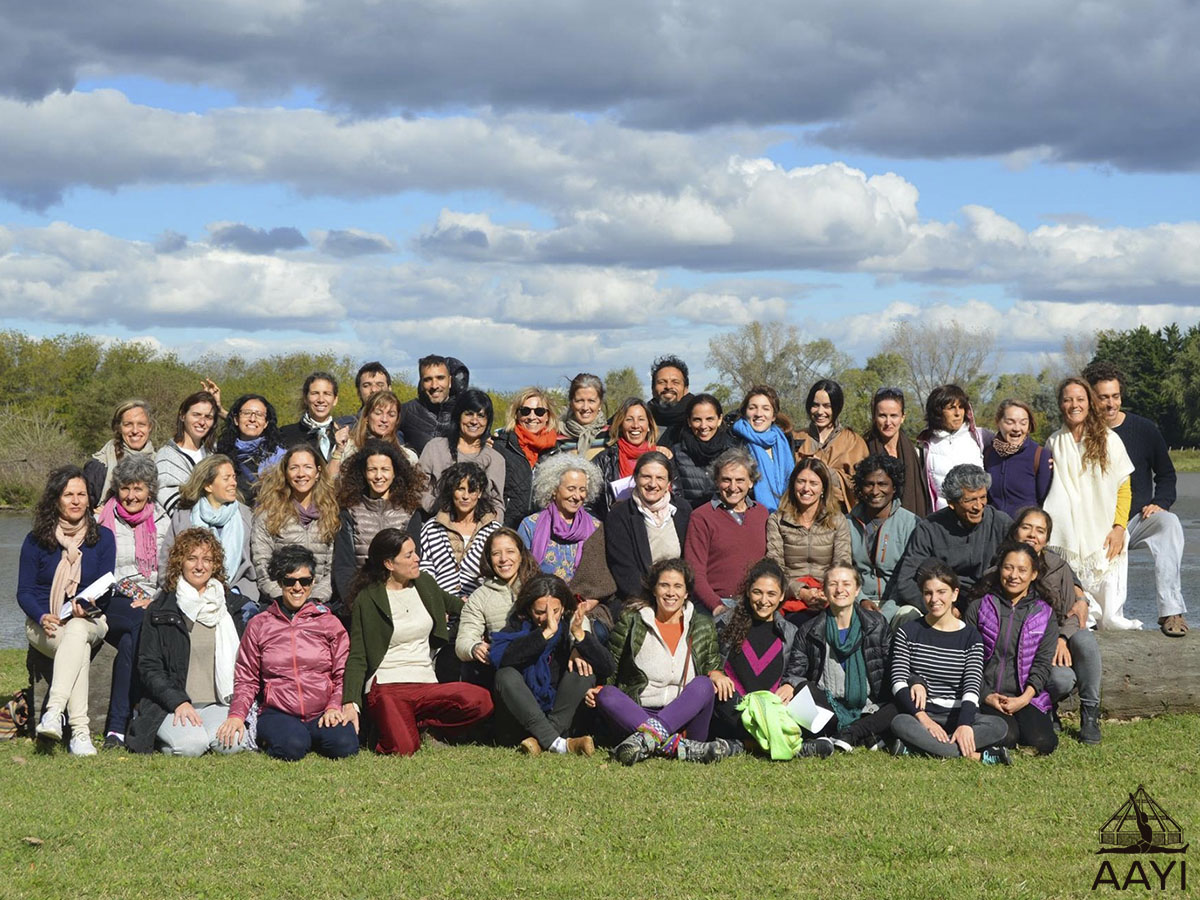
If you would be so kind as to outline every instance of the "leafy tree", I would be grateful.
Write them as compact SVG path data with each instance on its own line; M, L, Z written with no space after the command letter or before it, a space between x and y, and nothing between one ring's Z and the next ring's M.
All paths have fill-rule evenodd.
M611 370L604 376L606 413L610 415L614 412L627 397L639 397L647 400L649 396L643 383L633 368L628 366L620 369Z

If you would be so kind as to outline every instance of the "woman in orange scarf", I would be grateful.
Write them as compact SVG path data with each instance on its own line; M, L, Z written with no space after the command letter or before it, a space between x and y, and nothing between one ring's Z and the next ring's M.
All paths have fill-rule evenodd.
M529 387L518 393L510 406L505 429L496 434L494 446L505 460L504 505L504 524L515 529L524 518L534 511L532 496L532 470L541 458L552 455L557 451L559 420L544 391L536 387Z

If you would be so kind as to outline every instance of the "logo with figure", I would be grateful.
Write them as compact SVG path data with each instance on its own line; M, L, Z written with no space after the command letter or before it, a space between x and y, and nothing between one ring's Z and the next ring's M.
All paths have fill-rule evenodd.
M1146 791L1143 785L1139 786L1099 830L1100 847L1096 855L1116 855L1185 854L1189 845L1184 842L1183 828ZM1151 859L1145 867L1140 859L1131 859L1125 879L1119 878L1111 860L1103 859L1091 889L1095 890L1101 885L1110 885L1119 890L1125 890L1134 885L1149 889L1154 886L1166 891L1169 882L1178 881L1180 890L1186 890L1186 861L1163 860L1163 865Z

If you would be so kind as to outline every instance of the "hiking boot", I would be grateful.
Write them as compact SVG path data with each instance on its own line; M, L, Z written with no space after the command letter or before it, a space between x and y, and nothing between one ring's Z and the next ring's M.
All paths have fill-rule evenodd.
M62 740L63 733L62 710L48 705L36 728L37 737L50 738L56 740Z
M1055 734L1061 733L1062 727L1062 723L1058 712L1057 705L1051 708L1051 714L1052 728Z
M1099 712L1098 705L1092 704L1081 704L1080 711L1079 739L1082 743L1090 745L1098 745L1102 742L1099 724Z
M568 754L580 755L590 757L595 753L595 746L593 738L589 735L585 735L577 738L570 738L566 739L567 751Z
M93 756L97 755L97 750L93 743L91 736L85 731L73 735L70 740L68 747L70 754L76 756Z
M631 766L650 757L655 748L650 746L650 742L645 733L639 730L632 733L612 749L611 757L625 766Z
M742 750L740 742L719 739L703 742L685 739L680 740L677 753L678 759L703 763L711 763L718 762ZM736 743L737 751L733 748Z
M1007 748L1001 745L996 745L984 748L980 751L981 759L981 763L987 765L1002 765L1007 766L1011 765L1011 758Z
M834 746L833 741L827 738L818 738L813 740L804 740L796 754L796 758L805 757L810 757L827 758L834 753Z
M543 751L537 739L531 736L521 741L517 748L518 752L531 757L539 756Z

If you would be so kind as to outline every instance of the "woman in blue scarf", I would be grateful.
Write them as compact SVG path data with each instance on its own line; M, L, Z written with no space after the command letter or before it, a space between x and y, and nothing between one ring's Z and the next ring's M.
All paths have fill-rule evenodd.
M554 575L539 574L526 583L520 592L506 628L491 635L490 658L496 669L495 690L499 703L526 736L517 747L521 752L535 757L543 751L591 756L595 750L592 736L568 737L575 714L589 689L608 677L614 668L611 653L589 630L588 620L563 580Z
M258 394L243 394L231 406L223 431L218 439L216 451L229 457L235 464L238 489L247 504L254 505L259 475L282 458L286 449L278 427L276 411L266 398Z
M745 441L763 477L754 485L754 499L770 511L776 510L787 487L789 474L795 462L793 443L786 430L776 423L780 418L779 398L775 390L767 385L754 385L747 392L739 410L740 416L732 426L732 432Z

